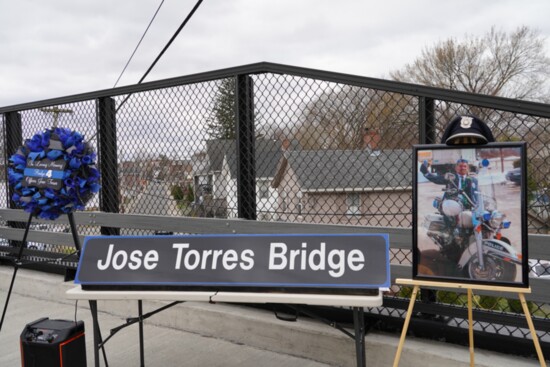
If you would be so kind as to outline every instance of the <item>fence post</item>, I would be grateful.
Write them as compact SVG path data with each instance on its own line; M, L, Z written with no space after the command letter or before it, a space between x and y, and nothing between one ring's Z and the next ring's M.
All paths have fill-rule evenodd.
M5 132L5 136L4 161L6 173L7 198L7 202L10 209L16 209L17 205L12 201L13 190L9 185L7 179L7 168L9 164L9 158L17 151L18 147L22 145L23 140L22 133L22 123L21 114L15 111L13 112L8 112L4 114ZM15 228L25 228L25 223L9 221L7 223L8 227ZM21 241L10 240L10 246L19 247L23 245Z
M118 171L117 148L116 121L116 108L115 99L108 97L97 98L97 131L99 151L99 169L101 173L101 179L102 187L100 191L100 209L102 212L119 213L119 190ZM101 227L101 235L119 235L120 231L119 228L105 227Z
M255 163L255 139L253 82L251 77L247 75L238 75L236 82L236 119L237 173L238 218L256 220L256 214Z
M420 144L435 144L435 128L434 101L432 98L424 97L419 97L419 114L420 136ZM435 290L423 289L419 296L423 303L434 303L437 299L437 294ZM426 317L432 317L428 314L422 314Z
M436 134L435 129L434 101L432 98L424 97L419 97L419 114L420 136L420 144L435 144L435 137Z

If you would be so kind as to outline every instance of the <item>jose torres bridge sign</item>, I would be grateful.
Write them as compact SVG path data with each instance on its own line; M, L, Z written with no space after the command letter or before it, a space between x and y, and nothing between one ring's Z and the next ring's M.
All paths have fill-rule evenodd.
M390 286L389 260L389 240L387 234L331 234L297 235L197 235L175 236L97 236L87 237L84 243L75 281L85 289L104 289L124 287L150 289L170 287L180 288L203 287L214 289L234 290L256 288L260 290L288 288L314 288L318 291L337 292L344 289L359 290L386 288Z

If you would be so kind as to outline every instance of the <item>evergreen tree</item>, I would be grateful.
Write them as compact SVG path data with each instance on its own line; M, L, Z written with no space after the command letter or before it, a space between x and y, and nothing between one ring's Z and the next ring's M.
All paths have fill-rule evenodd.
M235 98L236 92L235 79L233 78L222 79L217 92L212 111L212 115L207 120L208 124L207 127L209 136L214 139L236 139L236 102Z

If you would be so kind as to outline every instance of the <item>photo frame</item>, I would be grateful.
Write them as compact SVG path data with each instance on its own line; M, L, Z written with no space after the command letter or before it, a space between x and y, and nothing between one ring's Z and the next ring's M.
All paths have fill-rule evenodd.
M416 145L413 149L413 279L518 287L528 287L529 277L526 205L527 201L526 156L526 142L507 142L481 145Z

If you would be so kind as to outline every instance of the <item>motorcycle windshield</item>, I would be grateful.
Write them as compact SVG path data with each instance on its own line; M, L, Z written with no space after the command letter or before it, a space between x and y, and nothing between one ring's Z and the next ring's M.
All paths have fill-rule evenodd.
M506 179L503 173L496 173L486 167L480 169L476 177L478 182L477 199L477 203L480 210L493 211L497 210L497 201L496 188L500 185L506 184Z

